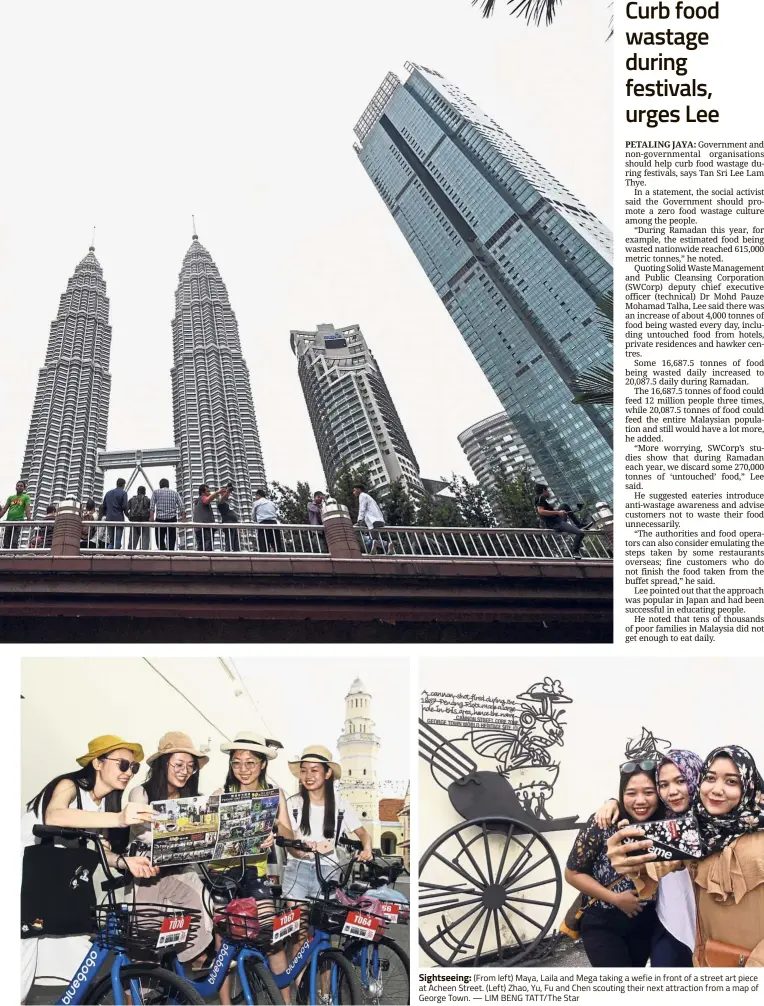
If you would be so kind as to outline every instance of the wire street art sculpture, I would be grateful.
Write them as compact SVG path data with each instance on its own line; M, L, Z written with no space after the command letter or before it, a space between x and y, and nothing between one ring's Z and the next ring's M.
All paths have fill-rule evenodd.
M426 692L423 696L419 738L420 757L428 763L433 780L447 793L452 807L465 820L445 832L428 848L419 863L420 890L419 903L420 946L431 959L444 966L473 965L496 960L511 966L529 958L547 934L557 916L562 892L562 877L559 860L545 836L549 832L581 829L577 816L555 819L547 808L560 770L551 749L564 746L564 706L571 702L560 682L547 677L511 700L468 694ZM436 724L463 732L449 740L435 728ZM473 754L495 762L492 770L479 769Z

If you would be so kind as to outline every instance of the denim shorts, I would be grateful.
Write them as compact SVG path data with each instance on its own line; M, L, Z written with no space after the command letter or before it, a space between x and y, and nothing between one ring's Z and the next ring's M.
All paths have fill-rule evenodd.
M282 897L287 900L303 901L318 897L322 894L317 876L314 860L296 860L290 858L285 866L282 884Z

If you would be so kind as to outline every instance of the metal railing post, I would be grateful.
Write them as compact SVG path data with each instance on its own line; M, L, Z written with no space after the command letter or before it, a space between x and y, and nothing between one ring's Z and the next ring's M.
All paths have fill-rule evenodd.
M331 557L341 559L361 559L362 555L357 536L351 520L348 508L341 504L329 501L324 507L322 516L325 538Z

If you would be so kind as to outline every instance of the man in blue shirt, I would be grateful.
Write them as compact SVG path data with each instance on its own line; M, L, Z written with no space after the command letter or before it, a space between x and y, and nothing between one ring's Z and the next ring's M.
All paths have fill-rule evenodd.
M104 519L108 522L124 522L128 509L128 497L124 488L126 479L118 478L115 488L111 489L104 495L99 515L100 519ZM107 547L111 549L120 549L122 545L123 528L109 527L107 534Z

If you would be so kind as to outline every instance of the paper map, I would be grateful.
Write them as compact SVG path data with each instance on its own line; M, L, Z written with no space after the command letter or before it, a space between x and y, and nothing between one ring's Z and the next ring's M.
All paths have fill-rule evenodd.
M262 851L262 844L271 831L278 812L279 790L274 789L157 801L150 804L158 813L152 824L150 861L157 866L183 865L213 860L259 855Z

